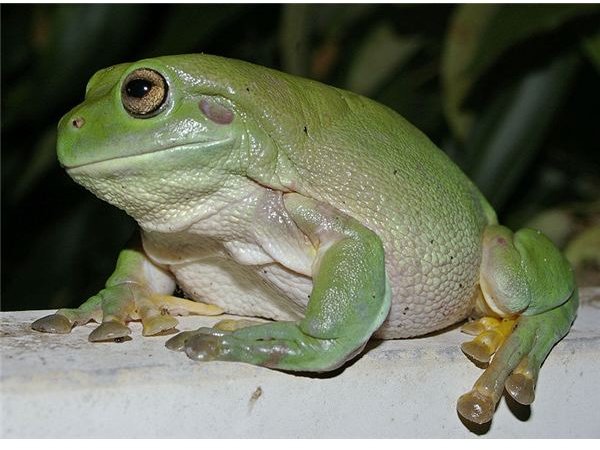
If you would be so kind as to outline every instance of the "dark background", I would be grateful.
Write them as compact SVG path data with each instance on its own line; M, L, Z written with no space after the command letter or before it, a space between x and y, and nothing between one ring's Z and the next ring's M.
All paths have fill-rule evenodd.
M463 168L496 207L502 221L515 228L530 223L542 228L565 250L578 269L580 284L600 284L600 9L594 5L219 5L1 5L2 247L2 310L76 306L100 289L113 268L116 256L134 229L134 223L120 211L100 201L70 180L58 165L55 155L55 126L62 115L83 99L86 82L96 70L114 64L158 55L202 52L237 58L316 79L369 96L399 111L427 134Z

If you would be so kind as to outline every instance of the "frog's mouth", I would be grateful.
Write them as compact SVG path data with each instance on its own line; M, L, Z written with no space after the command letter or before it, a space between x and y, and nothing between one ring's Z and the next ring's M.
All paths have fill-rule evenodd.
M198 141L180 145L163 146L139 153L122 155L112 157L104 159L93 159L80 164L67 164L59 160L62 167L69 173L76 172L79 170L90 170L106 168L122 168L126 166L134 167L137 163L146 164L154 160L159 153L167 159L182 159L181 151L190 154L190 151L197 152L203 152L226 146L232 142L233 138L229 137L225 139L216 141Z

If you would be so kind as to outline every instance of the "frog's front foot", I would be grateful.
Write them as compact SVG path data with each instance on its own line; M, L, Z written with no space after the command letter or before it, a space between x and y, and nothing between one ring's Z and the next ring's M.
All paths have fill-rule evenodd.
M93 321L100 323L90 334L88 338L90 342L115 341L120 341L131 334L131 329L127 326L127 322L135 320L141 320L143 327L142 335L147 336L155 335L174 328L179 324L174 315L198 314L207 315L221 314L223 310L213 305L208 305L167 295L152 294L141 285L134 283L125 283L105 288L96 295L92 297L78 308L72 309L62 309L53 314L37 320L32 324L32 329L43 332L64 334L70 332L73 327Z
M129 321L141 320L143 327L142 335L147 336L155 335L175 328L179 322L172 316L192 314L211 315L219 314L223 312L219 307L196 302L164 294L175 290L175 282L166 272L153 264L145 254L140 242L135 237L130 246L120 252L115 270L107 282L105 288L77 308L71 309L61 309L54 314L38 319L32 324L32 328L37 331L52 333L69 333L73 327L93 321L101 324L90 333L88 340L92 342L113 341L119 342L130 335L131 331L127 324Z
M457 408L460 415L471 422L482 424L491 421L496 406L504 390L517 402L526 405L533 403L540 367L555 344L566 335L575 317L578 304L578 295L568 263L551 242L540 233L533 230L522 230L514 234L504 227L490 225L484 235L484 246L480 284L486 305L495 314L509 318L516 317L516 321L509 319L500 320L487 317L466 325L462 330L478 336L462 346L464 353L483 365L491 359L489 365L470 391L459 398Z
M323 371L337 367L347 360L349 355L358 349L346 339L320 339L309 336L302 332L298 324L291 322L278 322L245 327L234 331L225 331L213 328L200 328L194 331L185 331L167 340L166 347L172 350L185 352L189 358L199 361L235 361L284 370L300 370Z

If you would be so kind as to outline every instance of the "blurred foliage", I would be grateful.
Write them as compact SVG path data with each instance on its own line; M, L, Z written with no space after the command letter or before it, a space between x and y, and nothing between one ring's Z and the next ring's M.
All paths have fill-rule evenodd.
M55 157L55 127L62 114L82 100L87 80L95 71L109 65L162 54L204 52L237 58L313 78L369 96L399 111L434 140L474 179L497 209L503 221L516 228L529 221L554 233L575 259L588 261L598 240L600 185L599 113L600 97L600 10L597 5L333 5L100 5L2 5L1 29L2 85L2 309L74 307L98 290L112 270L117 253L135 227L125 214L98 200L71 181L59 167Z

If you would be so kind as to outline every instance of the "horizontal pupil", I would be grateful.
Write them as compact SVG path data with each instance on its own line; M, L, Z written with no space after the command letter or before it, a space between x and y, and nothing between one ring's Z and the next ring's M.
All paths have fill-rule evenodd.
M151 89L153 85L150 81L142 79L135 79L127 83L126 90L128 96L137 98L141 98L145 96Z

